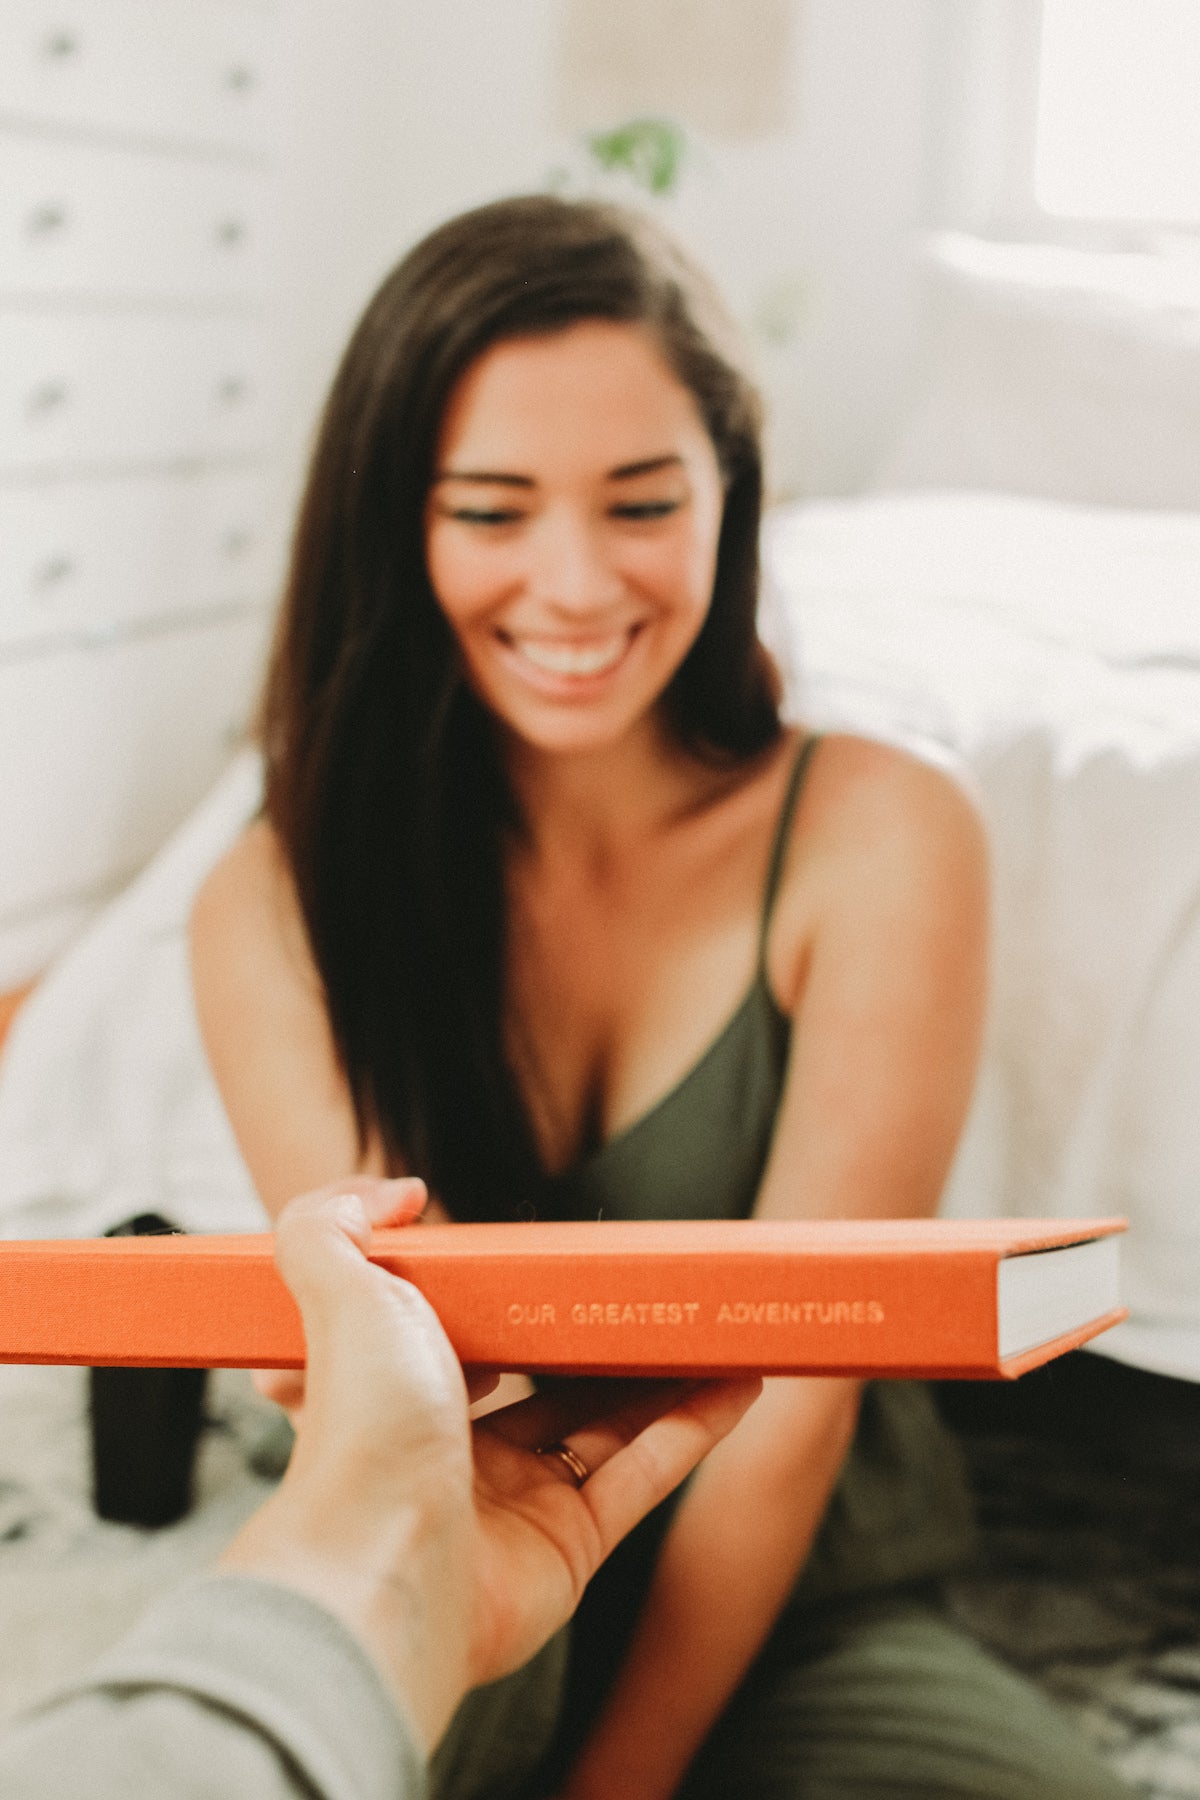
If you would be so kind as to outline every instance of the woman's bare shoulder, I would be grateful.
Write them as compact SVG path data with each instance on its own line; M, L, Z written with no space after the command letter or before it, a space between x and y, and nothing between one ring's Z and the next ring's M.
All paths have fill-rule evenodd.
M936 746L921 751L870 737L829 732L816 749L792 827L778 909L780 947L775 964L791 975L795 992L816 936L862 943L864 931L886 932L899 950L904 939L952 929L960 941L985 939L989 872L986 834L967 772Z
M921 855L938 844L978 852L984 848L983 826L967 769L936 743L914 748L875 738L844 733L824 735L814 756L809 783L810 823L824 841L852 855L869 856L908 847Z
M267 820L259 818L250 823L214 865L199 888L193 916L209 925L220 921L227 912L241 912L248 906L259 904L269 895L277 900L291 885L283 852L274 829Z
M198 890L191 914L190 930L193 958L213 962L226 969L250 960L261 970L264 958L278 976L281 966L289 967L297 979L311 976L312 964L297 894L283 849L271 824L261 819L250 824L214 866Z

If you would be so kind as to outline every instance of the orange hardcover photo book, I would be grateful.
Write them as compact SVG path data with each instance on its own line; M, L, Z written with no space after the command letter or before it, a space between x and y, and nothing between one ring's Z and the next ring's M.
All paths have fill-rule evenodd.
M375 1233L371 1259L418 1286L434 1306L462 1362L485 1367L547 1373L705 1376L734 1372L892 1376L1011 1377L1085 1341L1120 1320L1118 1237L1123 1220L1085 1221L687 1221L421 1225ZM290 1367L304 1364L305 1350L300 1314L272 1264L273 1238L267 1235L126 1237L0 1243L0 1361L97 1365Z

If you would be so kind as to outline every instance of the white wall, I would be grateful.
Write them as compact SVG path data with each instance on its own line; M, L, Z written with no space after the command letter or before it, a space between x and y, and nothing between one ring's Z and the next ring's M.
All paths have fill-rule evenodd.
M940 0L796 0L787 130L753 143L703 142L698 165L665 213L704 256L752 331L760 314L800 312L793 341L774 345L757 331L761 371L774 408L775 482L786 491L847 492L867 481L909 392L917 299L912 256L913 233L929 222L932 194L929 110ZM283 221L289 314L287 442L297 453L341 343L375 283L414 238L449 213L499 194L543 185L556 166L582 167L572 142L556 125L564 0L347 0L335 9L310 3L295 13L294 138L287 163Z

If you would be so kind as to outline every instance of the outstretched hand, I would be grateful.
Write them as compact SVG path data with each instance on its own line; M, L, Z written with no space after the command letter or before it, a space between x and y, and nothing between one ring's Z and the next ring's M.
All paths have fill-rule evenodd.
M303 1315L308 1357L302 1418L291 1463L278 1490L240 1532L223 1559L224 1566L290 1584L326 1606L363 1640L432 1749L467 1688L496 1679L528 1660L570 1615L595 1570L620 1538L679 1483L757 1397L759 1382L579 1384L568 1396L535 1396L470 1424L465 1378L434 1312L415 1287L366 1260L371 1228L415 1219L425 1196L422 1183L359 1177L293 1201L278 1220L275 1260Z

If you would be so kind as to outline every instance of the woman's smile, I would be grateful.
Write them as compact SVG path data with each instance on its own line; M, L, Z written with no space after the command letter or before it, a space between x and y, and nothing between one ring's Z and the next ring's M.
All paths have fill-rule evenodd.
M509 673L540 698L562 704L595 702L623 677L644 626L639 622L620 630L588 635L567 635L499 629L496 633L497 647Z
M639 627L633 627L626 631L597 638L575 640L561 638L499 632L498 638L522 660L532 664L535 670L556 677L575 679L594 677L606 673L615 667L630 646Z

